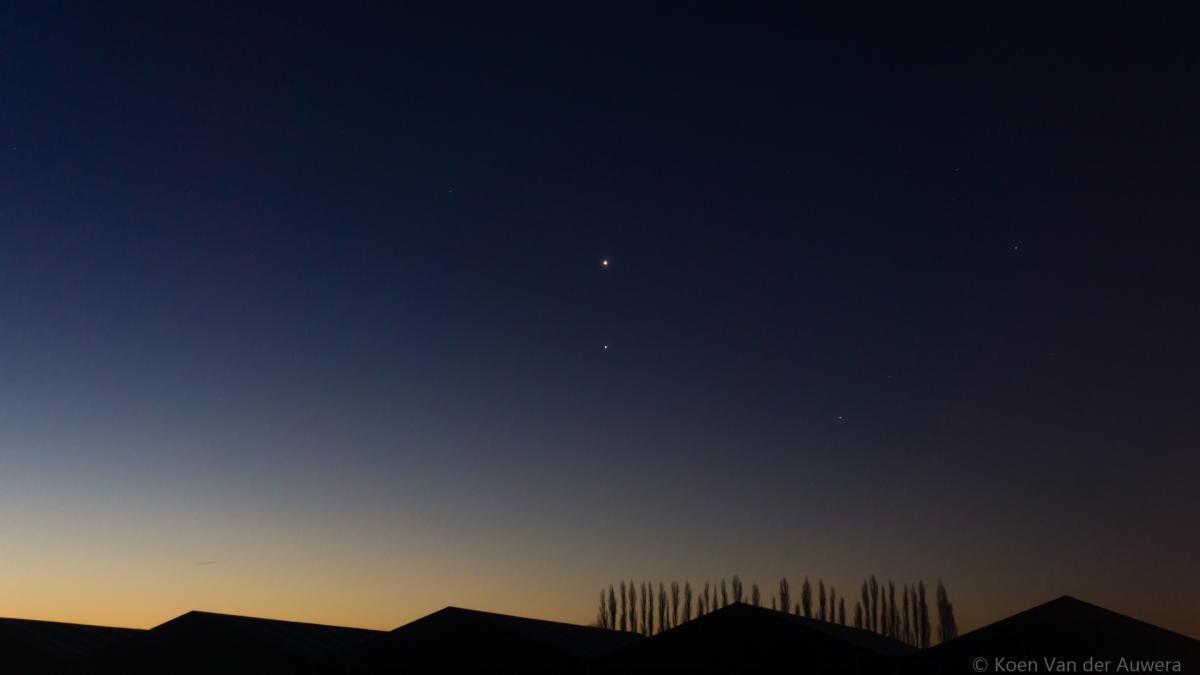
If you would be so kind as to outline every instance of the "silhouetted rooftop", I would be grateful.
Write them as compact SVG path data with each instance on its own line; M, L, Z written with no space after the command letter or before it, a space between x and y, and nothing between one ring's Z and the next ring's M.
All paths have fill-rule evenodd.
M986 672L995 672L994 658L1037 661L1043 671L1046 656L1076 663L1080 673L1086 658L1110 661L1107 672L1119 672L1116 661L1180 661L1182 672L1200 671L1200 641L1064 596L923 651L869 631L736 603L649 638L632 633L449 607L388 632L192 611L147 631L17 619L0 619L0 671L33 675L93 673L102 674L194 673L251 674L502 672L507 673L638 673L642 672L753 673L792 668L805 671L889 675L899 672L934 675L977 671L977 659L984 658Z
M907 661L906 671L912 673L970 673L975 659L984 658L988 673L994 669L996 657L1017 660L1052 658L1076 661L1082 673L1084 659L1093 658L1113 661L1107 672L1117 672L1117 660L1121 658L1140 660L1178 660L1182 662L1182 672L1200 672L1200 641L1068 596L1064 596L960 636L953 640L923 651Z
M0 618L0 672L37 673L56 672L66 664L77 662L106 647L143 632L137 629L120 628L20 619Z
M910 646L865 630L807 618L741 603L734 603L613 653L604 661L615 672L657 672L665 670L693 672L755 672L776 671L790 664L809 672L892 673L900 659L913 652Z
M492 672L552 672L577 668L590 660L641 639L640 635L571 624L449 607L405 625L356 649L352 656L352 665L360 672L402 672L416 667L421 672L457 672L465 668L482 668Z
M102 673L191 673L196 672L247 673L286 673L309 672L317 661L348 649L382 632L372 630L193 611L173 619L98 654L93 662Z

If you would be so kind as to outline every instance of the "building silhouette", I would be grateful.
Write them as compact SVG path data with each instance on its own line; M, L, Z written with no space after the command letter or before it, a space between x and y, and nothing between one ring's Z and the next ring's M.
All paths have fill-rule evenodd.
M1076 663L1077 672L1085 672L1085 659L1109 662L1103 672L1200 672L1200 641L1070 597L1064 596L922 651L870 631L736 602L650 637L626 632L449 607L388 632L192 611L146 631L16 619L0 619L0 673L26 675L147 675L151 673L245 675L352 675L467 672L604 675L658 673L749 673L786 672L873 675L903 675L996 672L998 659L1014 662L1038 661L1038 672L1048 672L1047 658Z

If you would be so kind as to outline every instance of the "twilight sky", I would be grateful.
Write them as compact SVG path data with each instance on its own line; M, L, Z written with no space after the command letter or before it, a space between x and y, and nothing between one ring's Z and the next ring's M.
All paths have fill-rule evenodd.
M597 589L621 578L706 581L737 573L772 590L780 575L819 578L853 592L864 575L947 583L965 630L1066 593L1199 637L1200 376L1198 52L1185 16L1073 18L842 16L649 5L561 10L459 6L437 15L390 7L151 3L9 3L0 8L0 615L149 627L192 608L388 629L448 604L580 622L592 619Z

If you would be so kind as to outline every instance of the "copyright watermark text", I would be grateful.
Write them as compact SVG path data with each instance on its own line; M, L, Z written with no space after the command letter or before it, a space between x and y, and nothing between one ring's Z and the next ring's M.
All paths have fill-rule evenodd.
M975 673L1161 673L1182 672L1181 662L1177 660L1134 659L1130 658L1106 659L1097 658L1077 659L1062 659L1051 657L1036 659L1018 659L1003 657L981 657L973 658L972 667Z

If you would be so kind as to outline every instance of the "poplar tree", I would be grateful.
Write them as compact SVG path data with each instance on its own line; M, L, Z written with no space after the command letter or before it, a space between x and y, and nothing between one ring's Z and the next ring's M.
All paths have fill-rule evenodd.
M662 585L662 581L659 581L659 633L666 631L666 629L671 628L671 607L667 603L667 590Z
M869 611L869 595L868 582L864 579L861 590L861 597L859 603L859 609L856 609L856 615L861 612L865 612ZM869 629L869 620L865 620L865 615L861 624L856 626L865 629Z
M670 628L679 624L680 612L681 588L677 582L672 581L670 590L671 596L671 607Z
M887 626L888 617L887 600L886 587L881 587L879 614L879 621L878 632L882 635L888 635L888 624Z
M906 583L902 588L902 608L901 613L900 640L908 644L912 644L910 632L911 630L909 596L909 589Z
M895 639L899 637L899 611L896 602L896 589L894 581L890 580L888 582L889 629L891 637Z
M871 631L880 632L879 597L879 587L875 576L871 575L868 580L870 591L870 605L868 608L868 617Z
M650 622L652 619L652 604L653 600L647 587L647 582L640 583L640 597L641 625L640 632L644 635L650 635Z
M600 598L596 624L598 628L604 629L608 627L607 624L608 613L606 605L607 596L605 591L603 588L600 592Z
M918 630L919 632L918 641L920 648L928 648L931 644L931 629L929 611L927 603L927 596L925 587L923 581L919 581L917 589L918 611Z
M655 602L653 582L646 581L644 587L646 590L646 609L643 615L644 635L652 635L654 632L655 608Z
M609 618L609 627L615 629L617 628L616 604L614 588L610 583L609 590L608 604Z
M807 618L812 618L812 589L808 578L805 576L801 590L801 603L803 611L803 615Z
M939 621L939 642L946 642L953 639L957 636L957 628L953 610L953 606L949 599L943 583L939 580L936 593L937 597L937 606Z
M625 581L623 578L620 582L620 628L623 631L629 631L629 610L625 603Z

